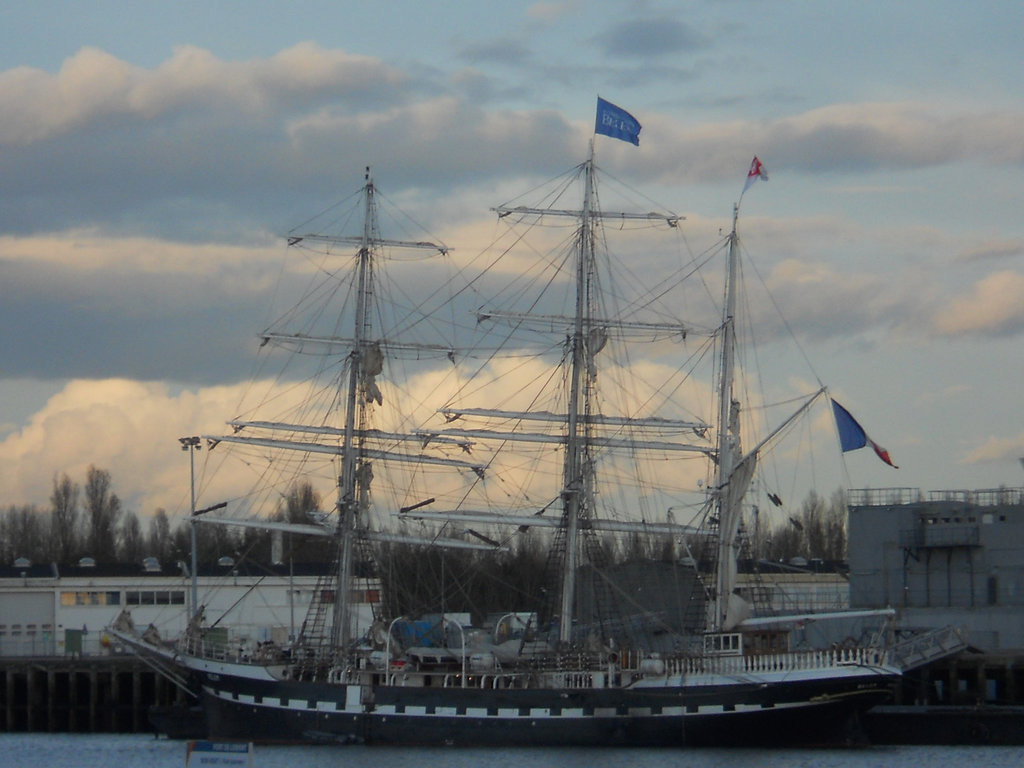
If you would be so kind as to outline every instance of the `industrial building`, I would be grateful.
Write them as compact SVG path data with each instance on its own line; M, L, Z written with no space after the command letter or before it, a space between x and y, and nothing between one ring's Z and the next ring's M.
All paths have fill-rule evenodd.
M909 628L955 625L964 628L970 646L987 653L1023 650L1024 642L1024 488L1006 488L972 491L931 491L926 495L914 488L850 490L848 528L851 608L870 608L889 606L898 609L902 625Z

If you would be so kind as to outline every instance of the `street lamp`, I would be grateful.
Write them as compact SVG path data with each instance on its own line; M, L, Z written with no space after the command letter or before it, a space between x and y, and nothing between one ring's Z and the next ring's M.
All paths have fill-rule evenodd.
M191 564L191 616L198 610L197 561L197 547L195 515L196 511L195 502L195 488L194 459L195 451L201 450L201 442L199 436L192 436L179 438L183 451L188 451L190 456L190 508Z

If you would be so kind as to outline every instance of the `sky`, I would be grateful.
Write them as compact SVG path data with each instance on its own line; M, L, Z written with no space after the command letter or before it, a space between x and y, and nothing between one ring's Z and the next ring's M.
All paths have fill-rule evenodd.
M376 2L37 2L0 9L0 505L48 505L54 477L64 472L81 484L90 465L107 469L125 506L144 518L161 506L174 518L188 509L188 465L176 438L214 429L230 416L252 365L258 331L269 322L285 232L358 188L369 165L381 190L457 248L498 204L585 159L597 94L629 110L643 126L639 148L607 140L599 146L601 166L687 218L694 242L727 225L753 155L760 157L770 177L743 197L743 240L815 371L901 468L893 471L865 451L845 455L843 486L978 489L1023 485L1024 421L1018 383L1024 380L1024 84L1024 3L928 1L836 3L761 0L497 2L380 0Z

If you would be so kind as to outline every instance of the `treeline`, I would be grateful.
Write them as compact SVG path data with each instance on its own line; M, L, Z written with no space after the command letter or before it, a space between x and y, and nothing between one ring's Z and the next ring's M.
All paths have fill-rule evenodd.
M145 532L137 513L124 509L121 499L114 491L110 472L90 465L84 485L75 482L65 473L54 477L49 508L41 509L35 505L11 506L0 517L0 556L6 565L19 557L35 562L73 563L85 555L94 558L97 563L112 563L122 561L137 561L153 552L169 555L173 539L166 513L162 509L155 512Z
M799 557L829 561L845 560L847 553L847 510L844 494L837 490L827 501L812 490L797 510L786 514L784 519L772 526L766 531L758 531L756 525L752 534L752 554L759 559L785 563Z
M33 505L13 506L0 513L0 563L9 565L22 556L33 562L75 563L82 557L92 557L98 564L139 563L146 557L155 557L164 565L191 558L190 524L184 519L172 529L166 510L156 509L144 526L137 512L124 508L107 470L90 466L83 485L75 482L65 473L54 477L48 508ZM846 507L841 491L826 500L812 491L798 508L770 525L762 526L756 513L746 522L746 558L786 562L798 557L834 561L846 558ZM286 535L275 553L272 535L260 530L198 525L197 552L200 563L210 563L225 555L268 564L275 556L299 562L323 562L333 558L330 539ZM534 586L522 583L543 571L546 543L532 534L518 544L513 557L495 558L476 580L477 590L509 590L507 606L515 603L513 592L529 594ZM451 578L481 565L465 555L446 550L432 558L424 554L414 569L407 558L402 558L417 574L402 591L415 603L421 588L437 596L446 567L452 584L467 584L465 578ZM606 563L642 558L661 560L685 555L671 539L650 540L634 538L604 543ZM281 502L274 518L294 523L305 523L322 514L322 501L309 484L297 484ZM394 552L376 553L378 562L394 562Z
M183 519L173 529L165 509L156 509L145 525L135 511L126 509L113 488L111 473L90 465L83 485L75 482L65 473L54 477L48 508L33 505L11 506L0 513L0 564L9 565L21 557L33 563L53 562L72 566L84 557L93 558L97 564L140 563L147 557L156 557L162 565L191 560L191 534L189 521ZM223 556L248 557L260 562L269 562L272 556L272 538L267 532L212 525L197 527L197 554L200 564L211 563ZM291 522L309 522L307 512L319 511L320 501L311 486L297 486L282 502L276 516ZM330 556L328 543L295 537L296 541L288 541L282 555L301 561L323 561Z

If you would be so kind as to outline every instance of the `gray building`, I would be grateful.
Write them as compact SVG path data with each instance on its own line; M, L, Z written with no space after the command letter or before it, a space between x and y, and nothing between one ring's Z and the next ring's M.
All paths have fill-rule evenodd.
M932 491L925 496L918 488L856 489L848 492L849 520L848 529L851 608L893 607L898 610L900 625L909 628L931 628L954 624L967 630L969 643L986 652L1024 649L1024 488L969 491Z

